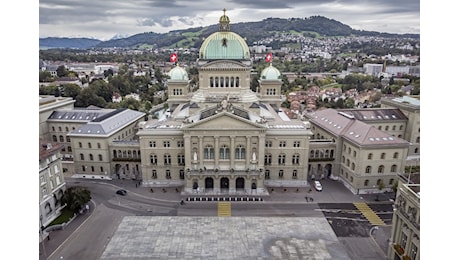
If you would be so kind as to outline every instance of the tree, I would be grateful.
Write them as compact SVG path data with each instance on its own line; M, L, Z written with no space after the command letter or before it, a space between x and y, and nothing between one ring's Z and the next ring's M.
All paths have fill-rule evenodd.
M384 181L379 181L377 185L377 187L379 191L379 193L377 193L376 199L374 200L379 201L379 194L385 186L386 185L382 182Z
M81 90L80 86L79 86L75 84L64 84L60 87L61 89L62 96L67 97L71 97L74 99L80 94Z
M40 71L39 76L39 82L53 82L54 80L54 78L49 71Z
M56 70L57 76L60 77L66 77L68 75L68 71L65 67L64 65L60 65Z
M91 193L87 188L79 186L75 186L69 188L65 191L63 196L61 199L61 203L62 205L66 204L69 209L75 213L77 213L82 207L84 205L91 200Z

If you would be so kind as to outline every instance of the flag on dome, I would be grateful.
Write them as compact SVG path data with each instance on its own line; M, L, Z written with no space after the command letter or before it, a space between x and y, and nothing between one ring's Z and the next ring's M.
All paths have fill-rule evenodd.
M272 62L272 60L273 56L271 52L267 54L265 60L267 62Z
M177 62L177 54L176 53L172 53L170 56L170 62Z

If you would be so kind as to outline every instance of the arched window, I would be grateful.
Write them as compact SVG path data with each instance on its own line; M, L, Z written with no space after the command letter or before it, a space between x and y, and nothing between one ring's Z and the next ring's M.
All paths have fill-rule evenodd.
M294 154L292 157L292 164L295 165L299 165L300 163L300 155L298 154Z
M357 153L356 151L353 151L353 157L356 157Z
M235 86L235 87L239 87L239 77L236 77Z
M310 158L314 158L315 152L316 151L312 150L310 152Z
M164 157L164 164L167 165L171 165L171 155L167 154L165 154Z
M209 83L210 87L214 87L214 78L212 77L210 77L210 79Z
M385 153L381 153L380 159L385 159L386 155Z
M242 145L238 145L235 149L235 159L245 159L246 155L245 154L245 147Z
M224 77L220 77L220 82L219 86L222 87L224 87Z
M59 141L62 142L64 142L64 138L61 134L59 137Z
M397 153L396 151L393 156L394 159L398 159L399 155L398 151Z
M365 173L370 174L372 170L372 167L371 166L367 166L365 172Z
M157 172L154 168L154 170L152 170L152 179L156 179L157 177Z
M369 180L365 180L364 185L364 186L368 186L369 182Z
M265 170L265 179L270 179L270 170L266 169L268 170Z
M351 166L352 170L355 170L355 163L352 163Z
M206 145L206 147L204 149L204 159L214 159L214 148L210 145Z
M179 154L177 155L178 165L185 165L185 155L181 154Z
M351 166L350 165L350 160L348 159L347 158L346 163L347 167Z
M157 155L155 154L151 154L150 157L150 163L154 165L158 164L157 163Z
M100 154L98 155L99 161L103 161L103 156Z
M94 159L92 154L89 154L89 157L92 162Z
M54 135L52 137L53 142L57 142L57 137L58 136Z
M232 77L234 76L230 77L230 87L234 87L234 77Z
M390 179L389 181L389 185L392 185L394 183L394 179Z
M229 77L227 77L229 76L225 77L225 87L229 87Z
M278 158L278 164L280 165L284 165L286 162L286 155L284 154L280 154Z
M91 145L90 141L89 143L88 141L88 148L92 148Z
M80 156L80 160L84 160L84 154L81 153Z
M265 154L264 165L271 165L272 161L272 155L270 154Z
M382 165L381 164L378 168L378 173L384 173L384 166Z
M220 159L229 159L230 157L230 150L228 146L227 145L223 145L222 147L221 145L220 152Z
M420 137L417 137L416 139L416 143L420 143Z
M397 171L397 165L392 165L391 168L391 172L394 173Z

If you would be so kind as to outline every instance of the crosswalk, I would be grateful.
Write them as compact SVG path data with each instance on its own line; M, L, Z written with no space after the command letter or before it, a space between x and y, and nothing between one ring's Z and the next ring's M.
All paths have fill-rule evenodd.
M218 205L217 215L220 217L226 217L231 216L231 203L229 202L219 202Z
M369 207L367 203L359 202L355 203L354 204L354 205L366 218L372 225L385 225L384 221Z

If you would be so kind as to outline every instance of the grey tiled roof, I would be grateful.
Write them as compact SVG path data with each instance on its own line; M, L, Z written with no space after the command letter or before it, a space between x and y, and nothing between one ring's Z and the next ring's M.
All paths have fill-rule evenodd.
M401 110L393 108L371 108L369 109L340 109L336 110L352 115L356 119L362 121L379 121L400 120L408 120L408 118L403 114Z
M96 119L91 121L77 129L69 133L69 136L79 136L83 135L94 136L108 136L113 133L117 131L143 117L144 113L128 109L118 109L104 115Z
M322 128L338 137L342 137L358 145L399 145L404 146L409 144L407 141L389 134L363 122L356 119L351 115L343 112L332 109L327 109L318 111L307 114L310 122Z

